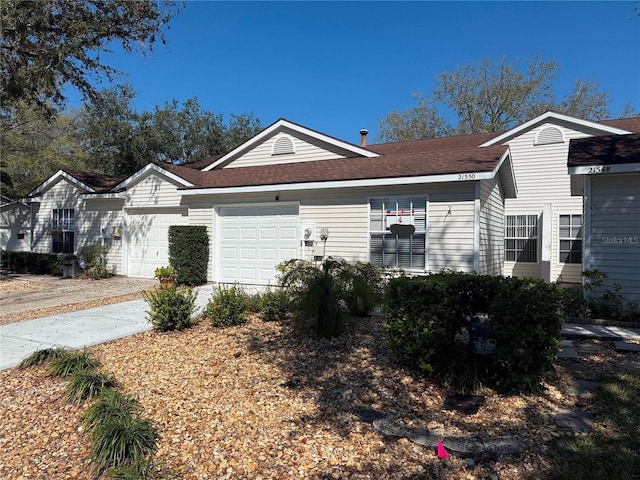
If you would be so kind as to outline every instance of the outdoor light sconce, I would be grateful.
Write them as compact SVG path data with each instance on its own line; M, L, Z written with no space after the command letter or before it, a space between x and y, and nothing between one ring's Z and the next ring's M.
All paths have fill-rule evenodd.
M112 229L112 235L113 239L118 240L120 240L122 236L122 227L120 226L114 226Z
M328 238L329 232L328 228L324 227L322 227L320 233L320 239L324 242L326 242L327 238Z

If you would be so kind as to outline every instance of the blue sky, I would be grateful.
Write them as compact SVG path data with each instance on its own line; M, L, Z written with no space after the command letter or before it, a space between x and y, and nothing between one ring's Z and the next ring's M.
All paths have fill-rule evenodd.
M166 32L167 45L158 44L150 55L117 53L102 56L103 61L129 74L126 78L138 93L135 103L140 110L174 99L181 101L196 96L204 109L225 115L252 112L265 127L281 117L356 144L360 128L369 128L371 140L376 135L376 122L394 109L404 110L415 105L411 92L418 90L430 95L438 74L489 57L497 59L503 54L510 60L523 61L538 54L544 60L556 59L560 69L553 86L559 98L570 92L576 79L596 81L610 96L612 117L616 117L627 102L640 110L640 19L634 11L639 1L569 2L216 2L188 1L182 11L172 19Z

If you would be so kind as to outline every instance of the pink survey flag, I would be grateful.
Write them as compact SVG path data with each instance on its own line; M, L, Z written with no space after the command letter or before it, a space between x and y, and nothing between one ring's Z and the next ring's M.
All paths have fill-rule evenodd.
M438 439L437 444L437 454L439 458L448 458L448 455L440 439Z

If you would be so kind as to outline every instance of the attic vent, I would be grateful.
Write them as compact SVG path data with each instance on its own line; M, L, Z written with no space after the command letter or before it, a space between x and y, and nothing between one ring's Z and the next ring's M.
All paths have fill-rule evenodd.
M539 132L535 140L534 145L541 145L557 143L561 143L564 141L563 136L561 130L555 127L546 127Z
M272 149L272 155L291 154L295 153L294 144L290 136L282 135L277 137L274 141Z

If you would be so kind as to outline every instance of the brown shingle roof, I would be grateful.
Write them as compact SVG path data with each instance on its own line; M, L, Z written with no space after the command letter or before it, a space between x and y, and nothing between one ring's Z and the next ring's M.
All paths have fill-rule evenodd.
M568 158L568 167L636 163L640 163L640 134L635 133L626 135L612 135L575 139L570 140Z
M613 127L618 128L632 132L640 133L640 117L634 117L630 118L600 121L601 124Z
M452 150L431 150L418 153L412 152L393 153L373 158L356 157L263 166L219 169L201 173L199 188L218 188L265 185L318 182L359 180L366 179L409 177L492 171L509 147L499 145L490 147L469 147Z
M110 191L114 187L126 179L129 176L119 176L115 177L102 174L83 171L65 168L61 170L70 175L79 181L92 188L98 193L102 193Z

